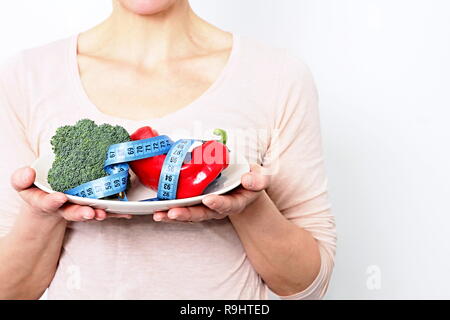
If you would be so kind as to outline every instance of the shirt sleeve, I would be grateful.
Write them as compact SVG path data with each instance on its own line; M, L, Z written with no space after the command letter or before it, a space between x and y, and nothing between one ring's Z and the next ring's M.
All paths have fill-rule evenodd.
M281 212L288 220L307 231L316 239L319 246L321 261L320 271L313 283L304 291L290 296L280 297L284 299L321 299L326 293L334 265L334 261L336 242L336 235L334 218L330 211L330 206L327 190L327 180L325 172L322 148L318 104L318 96L313 78L308 68L299 60L287 56L285 60L285 68L281 73L279 81L279 97L274 116L275 122L272 126L273 130L269 145L263 159L263 163L266 173L271 176L271 182L267 192Z
M0 165L0 238L8 233L12 226L23 202L18 194L12 187L10 182L11 176L16 169L30 165L35 158L35 154L28 142L26 131L27 114L26 109L26 94L22 87L23 82L21 78L23 75L21 68L21 58L20 55L4 63L0 68L0 112L1 116L0 135L1 158Z

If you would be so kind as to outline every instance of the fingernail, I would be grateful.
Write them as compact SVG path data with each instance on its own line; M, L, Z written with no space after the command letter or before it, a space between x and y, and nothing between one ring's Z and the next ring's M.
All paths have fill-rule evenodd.
M154 220L159 222L160 221L162 220L160 215L154 214Z
M93 218L93 215L89 213L85 213L83 216L84 219L89 220Z
M176 219L177 217L176 213L171 211L168 212L168 217L171 219Z
M215 199L210 198L206 198L204 201L204 204L209 207L214 207L216 204L217 203L213 200Z
M249 188L253 187L253 177L249 174L244 177L244 185Z
M65 203L67 201L67 197L65 195L61 194L59 196L58 194L57 201L59 203Z

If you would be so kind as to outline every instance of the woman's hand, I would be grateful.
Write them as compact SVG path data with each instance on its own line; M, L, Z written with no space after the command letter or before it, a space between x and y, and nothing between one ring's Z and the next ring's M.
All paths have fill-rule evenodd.
M250 204L258 198L269 185L269 176L261 174L262 168L256 164L252 165L251 172L242 176L241 180L242 186L228 194L224 195L209 195L203 199L203 204L195 206L182 208L174 208L164 212L155 212L152 218L156 221L169 222L174 221L195 222L199 222L212 219L223 219L230 215L237 214L241 212Z
M34 170L28 167L16 170L11 179L12 185L19 194L23 200L27 203L30 213L43 217L51 217L60 219L64 219L68 221L83 221L96 220L101 221L110 218L124 218L131 219L130 215L107 214L103 209L95 209L88 206L84 206L67 203L68 199L64 193L47 193L33 186L36 174Z

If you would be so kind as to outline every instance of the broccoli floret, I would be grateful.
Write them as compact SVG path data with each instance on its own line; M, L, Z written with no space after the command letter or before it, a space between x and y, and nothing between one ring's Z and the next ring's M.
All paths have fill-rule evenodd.
M51 143L55 157L52 167L48 173L48 182L54 191L63 192L90 181L106 176L107 174L104 170L104 163L109 145L130 141L130 137L127 131L121 126L113 126L108 124L96 125L94 121L87 119L79 120L74 126L64 126L57 129L55 135L51 138Z

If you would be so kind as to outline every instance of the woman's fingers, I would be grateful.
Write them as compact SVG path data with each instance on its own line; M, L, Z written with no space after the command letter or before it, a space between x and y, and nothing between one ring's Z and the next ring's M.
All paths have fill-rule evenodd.
M170 209L167 214L169 219L188 222L197 222L202 221L208 219L208 210L206 207L202 206L192 206L194 207L176 208Z
M152 218L156 221L191 221L196 222L211 219L220 219L229 214L242 211L257 195L259 191L266 189L269 184L269 177L262 174L262 168L257 164L251 166L251 172L244 175L241 180L243 188L239 189L227 196L220 196L214 195L206 197L203 201L205 206L201 205L187 208L177 208L171 209L167 212L155 212ZM56 193L48 194L36 188L29 188L33 185L35 178L35 171L30 168L23 168L16 171L13 175L11 181L12 185L19 193L23 199L33 207L47 213L55 212L59 210L61 214L66 220L73 221L86 221L94 219L100 221L110 218L122 218L131 219L132 215L120 214L109 214L101 209L95 209L86 206L72 205L67 205L67 196L62 193Z
M86 221L103 221L107 219L113 218L118 219L122 218L125 219L131 219L132 217L131 215L123 214L119 214L107 213L102 209L97 209L87 206L83 206L70 204L65 206L61 212L61 216L65 219L69 221L81 222Z
M203 199L203 204L212 210L224 215L241 212L250 203L252 199L258 195L257 193L250 192L246 190L241 190L244 192L239 192L237 190L226 196L212 195L208 196Z
M165 218L167 214L167 212L154 212L152 216L154 221L158 222L163 221L164 217Z
M60 211L60 214L65 220L77 222L87 221L91 220L95 217L95 213L94 209L90 207L71 204L67 204L69 205L65 205Z
M94 209L95 215L95 220L99 221L103 221L103 220L107 219L107 214L104 210L100 209Z
M241 181L243 187L248 190L257 192L265 190L269 186L270 180L268 175L266 175L262 174L262 167L256 164L251 165L251 169L250 173L245 174L242 176Z
M203 201L205 206L201 205L185 208L177 208L171 209L167 212L155 212L152 218L156 221L190 221L197 222L212 219L221 219L230 214L242 211L254 198L256 198L259 192L267 188L269 184L269 177L262 174L262 168L257 164L251 166L251 172L244 175L241 180L242 184L242 188L236 190L229 195L225 196L214 195L206 197ZM11 181L12 185L19 193L22 198L34 208L47 213L53 213L59 211L62 217L70 221L86 221L93 220L102 221L109 218L122 218L131 219L132 215L120 214L110 214L101 209L95 209L85 206L66 204L67 200L67 196L62 193L56 193L48 194L36 188L32 188L35 178L35 171L30 168L23 168L16 171L13 175Z
M167 217L168 212L166 211L161 211L159 212L155 212L153 215L153 220L156 222L176 222L176 220L173 220Z
M156 222L162 222L173 223L178 221L176 220L170 219L168 216L168 211L158 211L160 212L155 212L153 215L153 220Z
M48 214L55 213L67 202L67 196L62 193L55 193L49 194L37 188L30 188L19 192L19 193L23 200L27 202L32 208Z
M223 196L217 195L212 195L208 196L203 199L203 204L209 208L223 215L238 213L242 211L259 196L261 191L265 190L269 185L269 176L262 174L262 167L254 163L251 167L251 172L243 175L241 180L242 186L228 194Z
M68 200L66 195L62 193L56 193L48 194L40 190L36 189L34 194L44 194L42 197L42 201L39 208L44 212L47 213L53 213L55 212L64 205L67 201ZM38 198L40 197L39 195Z
M153 217L154 221L161 222L173 222L177 221L186 222L199 222L207 220L216 219L222 219L226 217L226 215L222 215L217 213L202 205L197 205L197 206L178 208L173 208L166 212L154 212Z
M24 201L28 203L32 209L48 214L59 214L65 219L69 221L87 221L95 219L95 220L102 221L109 218L122 218L131 219L131 215L121 214L108 214L102 209L96 209L86 206L67 204L68 197L63 193L58 192L49 194L33 186L36 175L35 171L32 168L26 167L15 171L11 178L11 183L15 190L17 191Z
M67 198L64 194L60 193L55 193L49 194L43 191L36 188L32 188L19 192L19 193L23 200L27 202L34 210L38 210L44 213L48 214L55 213L67 202Z
M192 210L189 209L191 208L172 208L174 209L170 209L167 213L167 218L172 220L185 221L185 222L190 221L194 221L194 216L193 218ZM197 212L195 219L199 218Z
M35 171L29 167L19 169L12 175L11 179L11 183L14 188L19 194L22 198L25 201L34 209L39 210L45 213L54 213L62 206L67 202L67 196L62 193L55 193L49 194L37 188L32 187L35 179Z

